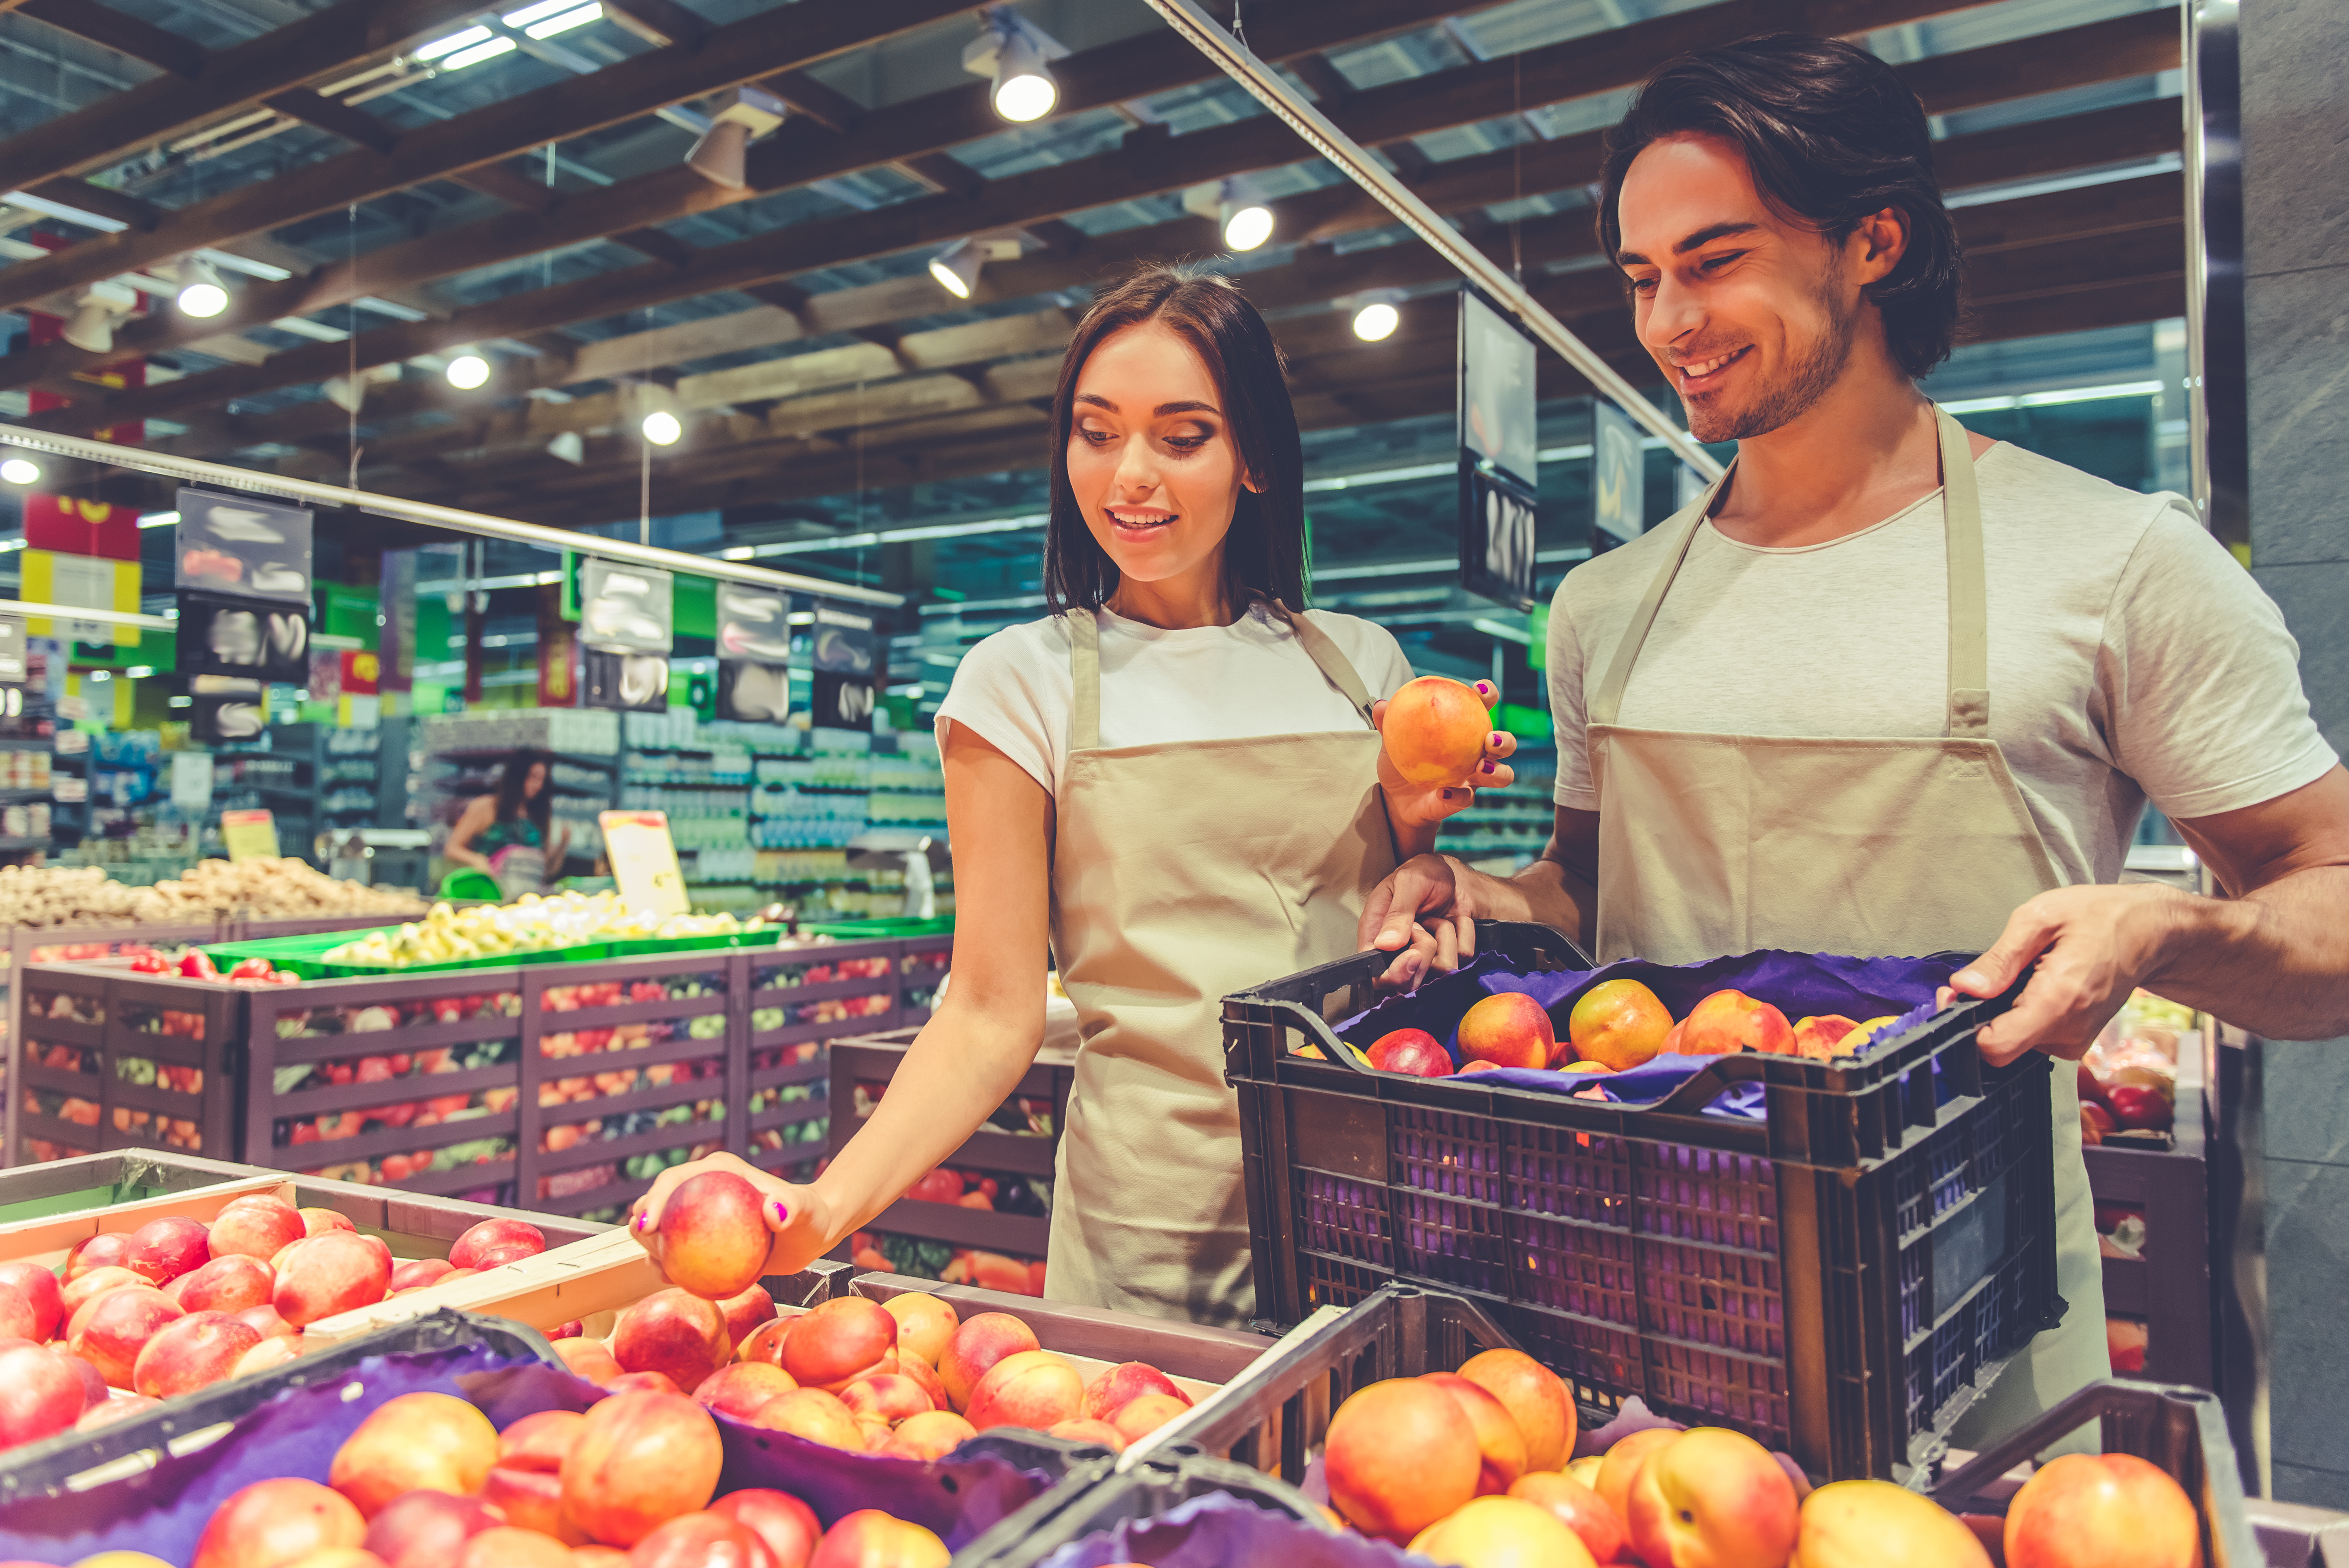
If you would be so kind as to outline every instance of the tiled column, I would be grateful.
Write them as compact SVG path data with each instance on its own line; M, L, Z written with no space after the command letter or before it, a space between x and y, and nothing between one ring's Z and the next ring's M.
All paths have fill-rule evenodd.
M2302 677L2319 723L2335 749L2349 754L2349 6L2339 0L2257 0L2241 10L2251 542L2254 575L2281 605L2301 646ZM2349 1040L2270 1044L2265 1063L2267 1279L2271 1330L2271 1434L2274 1493L2284 1500L2349 1509L2349 1355L2343 1352L2339 1327L2349 1305Z

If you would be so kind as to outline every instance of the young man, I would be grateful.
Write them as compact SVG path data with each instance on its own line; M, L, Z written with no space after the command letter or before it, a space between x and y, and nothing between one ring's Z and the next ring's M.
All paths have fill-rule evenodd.
M1980 952L1952 985L1987 997L2037 964L2018 1006L1981 1033L1984 1056L2003 1063L2032 1048L2075 1059L2138 985L2274 1038L2349 1034L2349 778L2310 719L2291 638L2276 609L2176 496L2145 496L1957 427L1914 384L1948 354L1959 315L1961 268L1920 105L1885 64L1847 43L1779 35L1674 61L1648 83L1610 139L1599 215L1601 242L1626 278L1640 338L1682 399L1698 439L1739 443L1733 472L1687 512L1568 574L1553 602L1547 667L1559 755L1555 834L1541 860L1506 882L1433 855L1410 861L1371 898L1361 928L1365 946L1402 947L1414 918L1440 929L1445 950L1469 951L1473 919L1535 920L1580 934L1599 956L1686 962L1766 946L1862 954ZM2071 1309L1996 1385L1973 1429L1994 1432L2106 1372L2100 1268L2081 1150L2074 1073L2053 1078L2061 1291ZM2165 810L2233 897L2225 901L2116 881L2146 800Z

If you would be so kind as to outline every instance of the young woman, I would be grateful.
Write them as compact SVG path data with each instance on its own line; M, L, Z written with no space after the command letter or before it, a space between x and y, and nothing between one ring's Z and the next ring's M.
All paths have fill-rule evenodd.
M525 748L517 751L502 764L495 790L473 799L458 819L443 851L449 861L482 870L494 876L507 897L540 892L550 872L560 868L567 848L568 828L558 837L550 837L552 792L549 758Z
M1412 673L1390 633L1354 617L1306 610L1301 447L1277 349L1263 319L1228 280L1152 267L1102 296L1073 335L1055 395L1050 512L1043 573L1051 615L989 636L964 659L938 717L958 895L954 983L866 1126L812 1186L789 1186L727 1155L669 1171L638 1205L637 1233L647 1240L677 1181L714 1165L749 1175L769 1193L776 1271L797 1270L866 1222L963 1142L1012 1090L1040 1046L1049 960L1081 1012L1082 1039L1056 1176L1046 1291L1057 1299L1228 1325L1247 1321L1254 1303L1236 1096L1224 1083L1219 999L1229 993L1352 953L1363 894L1482 787L1506 786L1513 740L1493 733L1479 773L1449 788L1408 785L1386 764L1376 731L1384 701Z

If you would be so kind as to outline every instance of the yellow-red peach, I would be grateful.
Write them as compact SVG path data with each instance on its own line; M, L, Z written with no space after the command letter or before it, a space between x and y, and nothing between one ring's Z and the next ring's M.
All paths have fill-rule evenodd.
M704 1407L740 1420L748 1420L760 1406L767 1400L797 1388L797 1383L781 1367L763 1362L733 1362L720 1368L699 1384L692 1397Z
M606 1347L625 1373L657 1371L668 1376L681 1391L690 1394L702 1380L731 1359L732 1342L727 1338L724 1318L715 1302L675 1287L654 1293L621 1312Z
M1326 1439L1325 1467L1332 1505L1361 1532L1402 1545L1475 1498L1482 1465L1475 1429L1459 1401L1444 1389L1417 1379L1397 1378L1373 1383L1355 1392L1332 1416Z
M370 1521L362 1544L390 1568L445 1568L459 1557L467 1540L505 1522L480 1500L431 1490L415 1490L390 1500Z
M1189 1408L1187 1399L1157 1394L1143 1394L1128 1402L1120 1409L1111 1424L1131 1444L1155 1431L1161 1427L1182 1417Z
M133 1371L140 1352L157 1332L184 1315L181 1308L150 1285L119 1287L86 1301L69 1321L67 1347L75 1355L89 1362L111 1387L131 1388Z
M771 1398L760 1406L750 1418L750 1425L792 1434L815 1442L852 1451L865 1451L868 1443L854 1412L837 1397L823 1390L803 1387Z
M297 1336L264 1337L243 1354L231 1370L231 1376L241 1377L274 1369L296 1360L305 1353L304 1341Z
M222 1312L195 1312L166 1325L149 1338L134 1363L132 1386L138 1394L166 1399L188 1393L231 1376L243 1356L263 1341L259 1331Z
M560 1467L585 1426L585 1418L574 1411L553 1410L530 1415L510 1424L500 1436L498 1458L484 1481L482 1498L501 1510L508 1522L564 1540L568 1544L584 1544L585 1538L563 1513Z
M802 1500L777 1490L752 1488L736 1491L713 1501L709 1511L734 1520L752 1530L764 1542L780 1568L803 1568L823 1534L822 1527L813 1511Z
M61 1284L53 1270L32 1260L18 1259L0 1264L0 1285L16 1291L25 1300L34 1315L34 1330L24 1336L41 1343L51 1338L68 1315L63 1304Z
M996 1363L972 1389L965 1416L982 1432L996 1427L1020 1427L1040 1431L1084 1414L1084 1383L1073 1366L1055 1353L1040 1350L1013 1354Z
M940 1459L977 1435L977 1430L965 1418L948 1410L941 1409L909 1417L895 1429L884 1452L926 1460Z
M59 1296L63 1323L68 1325L83 1305L97 1296L117 1289L148 1287L148 1282L143 1276L119 1265L105 1265L69 1278L60 1290Z
M564 1543L542 1533L509 1525L496 1525L468 1540L454 1563L454 1568L571 1568L571 1549Z
M399 1395L371 1412L343 1443L332 1460L328 1481L370 1519L402 1492L425 1488L465 1496L477 1493L498 1454L498 1434L481 1410L462 1399L433 1391Z
M1175 1398L1187 1407L1193 1402L1163 1371L1154 1366L1138 1361L1118 1364L1099 1374L1084 1389L1082 1416L1107 1423L1132 1400L1148 1393Z
M295 1327L384 1300L391 1271L388 1253L352 1233L327 1233L295 1244L277 1274L273 1304L281 1317Z
M1827 1060L1837 1055L1849 1053L1839 1048L1843 1040L1857 1027L1857 1022L1842 1015L1806 1016L1794 1023L1794 1053L1809 1059Z
M121 1232L103 1232L86 1239L72 1249L66 1261L64 1281L68 1285L84 1274L98 1268L125 1266L131 1243L130 1233Z
M1678 1429L1661 1428L1637 1431L1619 1440L1603 1454L1591 1487L1628 1525L1630 1491L1640 1471L1653 1452L1681 1434Z
M1579 1425L1575 1407L1561 1379L1521 1350L1500 1348L1480 1353L1460 1367L1459 1375L1486 1390L1509 1412L1526 1443L1527 1471L1554 1470L1571 1454Z
M395 1266L388 1283L388 1289L394 1294L433 1284L454 1269L446 1259L415 1259L402 1262Z
M211 1516L195 1544L189 1568L274 1568L332 1548L363 1546L367 1522L349 1501L331 1489L305 1480L286 1478L255 1482L231 1495Z
M565 1515L590 1540L608 1545L632 1546L666 1520L705 1508L714 1493L723 1461L723 1448L716 1423L706 1410L682 1396L631 1392L605 1398L590 1409L561 1467Z
M1457 785L1467 779L1481 762L1491 725L1490 712L1480 695L1469 686L1445 677L1430 676L1409 681L1389 700L1380 726L1384 752L1405 780L1421 785Z
M89 1401L84 1377L62 1355L28 1343L0 1352L0 1449L36 1440L76 1426Z
M1464 1059L1487 1061L1503 1068L1542 1068L1551 1066L1559 1054L1551 1018L1537 999L1519 992L1501 992L1486 996L1470 1007L1460 1022L1456 1038Z
M755 1284L764 1271L774 1239L761 1213L765 1200L750 1182L731 1171L708 1171L686 1179L668 1194L658 1223L648 1238L650 1250L671 1284L712 1300L725 1300Z
M2131 1455L2062 1455L2038 1469L2010 1501L2002 1542L2006 1568L2075 1568L2125 1563L2131 1568L2198 1568L2201 1561L2199 1524L2191 1501L2176 1480L2150 1462Z
M838 1393L856 1379L880 1370L895 1370L882 1364L896 1345L896 1320L883 1305L865 1297L845 1296L823 1303L797 1320L783 1346L781 1366L802 1386Z
M253 1327L265 1338L297 1336L301 1331L285 1320L273 1305L262 1305L235 1311L232 1315Z
M901 1373L870 1375L849 1385L840 1395L843 1403L861 1419L874 1416L891 1426L912 1416L936 1408L936 1404L917 1381Z
M882 1304L897 1322L897 1346L902 1358L911 1356L936 1368L960 1320L953 1305L926 1291L907 1291Z
M1553 1470L1530 1470L1509 1487L1508 1495L1544 1507L1576 1533L1598 1563L1615 1563L1628 1545L1628 1530L1619 1515L1588 1484Z
M705 1511L669 1520L636 1545L629 1558L631 1568L775 1568L774 1557L762 1538L747 1524L713 1511Z
M937 1371L955 1410L966 1411L974 1387L992 1367L1009 1356L1041 1348L1034 1333L1025 1322L1006 1313L983 1313L968 1319L954 1331L937 1364Z
M544 1234L536 1227L522 1220L500 1217L481 1221L464 1232L450 1247L449 1260L453 1268L479 1268L481 1253L500 1248L519 1245L526 1247L534 1254L545 1251Z
M623 1375L623 1370L604 1340L589 1337L554 1340L552 1348L574 1374L601 1386Z
M726 1322L729 1344L738 1346L759 1327L775 1319L777 1313L771 1295L763 1286L754 1283L740 1292L719 1302L719 1305Z
M173 1281L169 1292L185 1311L235 1314L253 1307L269 1305L274 1298L274 1275L264 1262L247 1254L233 1253L215 1258Z
M1594 1560L1581 1539L1567 1525L1537 1504L1509 1496L1481 1496L1420 1533L1408 1545L1413 1555L1468 1568L1595 1568Z
M1476 1430L1481 1460L1478 1495L1501 1495L1526 1471L1526 1447L1521 1431L1505 1406L1485 1388L1458 1374L1439 1372L1425 1375L1423 1379L1443 1388L1459 1401Z
M735 1359L745 1362L761 1361L781 1366L783 1346L799 1316L778 1316L756 1328L738 1340Z
M1122 1452L1126 1446L1126 1439L1114 1426L1097 1418L1080 1418L1059 1423L1048 1429L1047 1435L1066 1441L1106 1447L1113 1452Z
M350 1218L333 1209L320 1206L301 1207L297 1212L305 1224L305 1234L314 1237L333 1231L356 1232L356 1224Z
M1907 1568L1992 1568L1990 1553L1968 1524L1923 1496L1888 1481L1855 1479L1817 1488L1800 1506L1796 1543L1789 1568L1874 1568L1878 1564L1899 1563ZM2099 1562L2111 1562L2108 1542L2095 1544Z
M809 1568L947 1568L951 1555L939 1537L922 1526L899 1520L879 1510L863 1509L843 1516L827 1532L810 1560Z
M1660 1053L1675 1020L1651 989L1637 980L1618 977L1590 987L1578 998L1568 1016L1568 1041L1573 1057L1599 1064L1609 1070L1624 1070L1642 1065Z
M1752 1439L1725 1429L1695 1427L1658 1448L1649 1457L1631 1485L1627 1522L1635 1552L1655 1568L1783 1568L1794 1548L1797 1533L1798 1503L1792 1481L1775 1457Z
M1733 988L1710 994L1695 1005L1680 1025L1681 1039L1677 1049L1684 1055L1733 1054L1746 1048L1767 1054L1793 1054L1796 1048L1793 1026L1778 1008Z
M208 1233L208 1250L212 1259L241 1254L265 1262L285 1246L308 1233L303 1216L294 1206L267 1195L256 1195L231 1202L214 1218Z
M951 1407L941 1378L929 1363L917 1357L907 1356L901 1353L897 1361L898 1374L909 1377L920 1387L935 1409L945 1410Z

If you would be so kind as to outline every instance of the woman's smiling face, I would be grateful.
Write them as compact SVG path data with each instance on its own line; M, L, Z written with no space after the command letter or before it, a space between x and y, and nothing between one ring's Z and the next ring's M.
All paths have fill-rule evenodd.
M1067 455L1069 483L1092 534L1128 583L1165 583L1203 570L1220 577L1220 554L1246 477L1222 407L1223 397L1205 362L1181 335L1154 322L1144 322L1112 333L1095 346L1078 376Z

